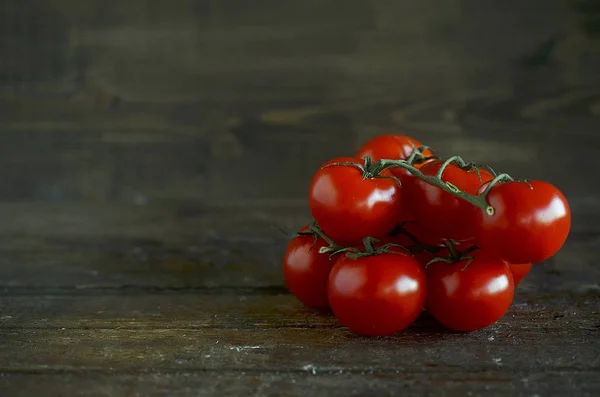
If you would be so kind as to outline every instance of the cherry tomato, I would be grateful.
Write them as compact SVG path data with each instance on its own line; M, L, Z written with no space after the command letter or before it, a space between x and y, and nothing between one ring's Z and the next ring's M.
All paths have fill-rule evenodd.
M547 182L530 180L529 184L524 182L507 182L494 185L489 191L487 198L488 203L495 209L495 213L491 216L482 210L478 210L481 227L480 246L490 252L512 264L517 264L541 262L556 254L565 242L570 231L571 219L570 209L566 198L557 188Z
M383 171L379 177L364 179L362 171L357 167L350 165L339 165L335 163L362 163L362 161L354 158L335 158L321 166L312 179L309 190L309 206L313 217L325 233L339 245L353 245L361 242L364 237L382 238L394 228L401 210L402 198L400 186L388 170Z
M513 276L515 287L521 283L521 282L527 275L530 271L532 267L532 266L531 262L527 264L508 264Z
M478 208L472 204L418 178L412 178L409 184L405 185L406 200L412 208L417 227L421 229L418 234L429 244L436 243L443 239L451 239L459 241L472 241L478 233L477 225ZM450 163L445 169L442 175L442 181L451 183L463 191L470 194L475 195L482 183L492 180L493 176L487 171L483 169L479 169L479 178L475 169L464 170L454 163ZM436 160L427 163L421 167L421 171L427 176L435 176L443 164L443 160Z
M327 284L330 271L338 258L334 256L331 259L329 254L320 254L318 250L322 247L327 246L326 242L319 238L315 241L315 237L311 235L300 235L293 238L288 245L283 260L283 265L284 275L288 289L306 306L320 308L328 307L327 290ZM305 227L300 231L307 231L309 227Z
M363 257L354 260L343 255L333 267L329 279L328 295L331 308L341 323L358 334L374 336L391 335L406 328L413 323L422 311L426 297L426 277L422 268L416 260L409 255L398 251L398 253L386 253Z
M405 160L409 158L413 150L423 146L421 142L408 136L399 134L391 134L377 136L366 142L359 150L356 157L362 159L368 156L374 161L382 159ZM399 179L403 185L408 183L408 179L415 177L405 169L399 168L390 168L391 173ZM414 220L410 212L410 208L405 206L402 212L400 221ZM427 158L434 156L433 150L427 149L421 153ZM416 168L420 168L427 162L432 160L427 160L424 162L412 164Z
M433 317L444 326L452 330L466 332L480 329L492 324L501 318L508 310L514 297L514 283L512 274L507 265L500 260L486 259L481 252L473 253L474 259L467 267L465 259L453 264L438 262L430 264L427 268L428 295L426 307Z
M356 156L357 158L362 159L368 156L374 161L382 159L405 160L409 158L415 148L416 149L422 146L422 143L415 139L405 135L396 134L395 134L377 136L366 142L359 150ZM422 153L426 158L434 155L432 150L426 148Z

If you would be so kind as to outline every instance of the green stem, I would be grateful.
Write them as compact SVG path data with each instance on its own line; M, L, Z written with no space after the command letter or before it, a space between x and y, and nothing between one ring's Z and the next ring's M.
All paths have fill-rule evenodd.
M481 176L479 167L474 163L467 163L459 156L454 156L444 161L437 173L433 176L427 175L422 172L411 164L417 157L424 158L421 152L428 147L421 147L418 149L415 148L407 160L380 159L374 162L368 156L364 158L364 163L352 162L342 162L329 164L324 167L337 166L352 166L358 168L363 174L363 179L391 177L379 175L385 170L392 168L400 168L407 171L417 178L426 182L485 211L488 216L494 216L495 210L487 201L487 196L491 188L497 183L507 181L516 181L507 174L501 174L497 175L489 168L495 176L493 180L489 182L485 190L480 195L473 195L466 193L450 182L442 180L443 173L449 164L454 163L464 170L474 170L481 182Z
M464 192L450 182L444 182L438 175L434 176L426 175L418 169L408 163L404 160L397 160L383 159L374 163L375 170L380 172L389 168L401 168L406 170L416 177L451 194L472 204L485 211L489 215L494 215L494 208L487 203L485 194L474 196ZM488 188L492 185L491 181ZM443 168L439 169L443 172ZM455 159L451 161L457 161Z
M452 260L455 261L460 257L460 255L458 251L455 246L455 242L453 241L447 241L446 240L445 245L449 252L451 261Z
M339 251L344 248L338 245L326 235L320 227L314 221L309 228L310 232L316 236L324 240L328 245L320 248L318 253L330 253Z
M412 145L411 143L413 150L408 158L406 159L407 163L411 164L415 163L418 158L419 162L419 163L425 160L426 159L424 155L423 154L424 151L430 149L430 147L426 146L422 146L418 148L415 148L413 143Z

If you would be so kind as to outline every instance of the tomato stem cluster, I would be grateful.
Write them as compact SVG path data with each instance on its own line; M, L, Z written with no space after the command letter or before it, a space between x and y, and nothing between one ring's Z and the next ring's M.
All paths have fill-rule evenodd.
M405 234L412 241L412 245L404 245L393 243L387 243L380 246L375 246L380 240L369 236L362 239L363 248L362 250L357 247L345 247L337 244L323 232L316 222L313 222L307 231L298 232L298 235L307 235L314 236L316 244L319 237L329 245L319 248L319 254L329 254L329 256L345 253L348 258L353 259L357 259L368 256L386 253L399 253L399 250L393 250L393 248L398 248L410 254L423 253L435 254L446 248L449 250L449 257L436 257L426 264L427 266L435 262L442 261L448 263L455 263L459 261L467 259L468 261L465 268L469 265L473 258L469 254L479 247L473 246L461 252L456 249L457 242L450 240L446 241L443 246L439 245L433 246L421 242L401 225L389 235Z
M381 174L384 170L394 168L401 168L409 172L414 176L418 178L482 209L490 216L494 215L495 210L487 201L487 196L491 188L498 183L508 181L514 181L516 180L506 173L497 174L490 166L479 166L474 163L467 163L459 156L453 156L445 160L435 176L430 176L425 174L418 169L413 164L422 162L428 159L421 153L429 147L423 146L414 150L409 157L405 160L381 159L373 162L371 158L366 156L363 164L356 162L338 162L329 164L325 167L336 166L350 166L358 168L363 174L363 179L382 177ZM442 177L445 170L451 162L457 165L464 170L474 170L481 181L480 167L489 171L495 178L488 183L484 191L477 195L473 195L466 193L450 182L443 181Z
M477 174L478 178L481 180L480 170L478 165L474 163L467 163L459 156L453 156L445 160L435 176L426 175L412 164L426 160L423 151L428 149L426 145L414 150L406 160L383 159L373 162L370 157L365 157L364 164L347 162L330 164L331 165L343 165L354 166L363 171L363 178L368 178L379 177L384 170L394 168L401 168L409 172L416 177L482 209L490 216L494 215L495 211L493 207L487 202L487 195L492 187L499 182L514 181L512 177L506 173L498 174L488 166L481 167L491 172L494 177L489 183L481 194L477 195L472 195L463 191L453 184L442 180L443 173L450 163L454 163L464 170L474 170Z
M454 163L464 169L474 169L479 174L479 169L471 163L465 163L463 159L458 156L454 156L445 161L435 176L426 175L418 169L411 165L405 160L395 160L383 159L374 163L376 170L375 174L389 168L401 168L406 170L416 177L451 194L468 202L486 211L489 216L494 215L495 210L487 201L487 194L493 185L502 181L511 181L514 179L507 174L497 175L488 185L484 191L480 195L474 196L463 191L453 184L442 180L443 172L450 163Z

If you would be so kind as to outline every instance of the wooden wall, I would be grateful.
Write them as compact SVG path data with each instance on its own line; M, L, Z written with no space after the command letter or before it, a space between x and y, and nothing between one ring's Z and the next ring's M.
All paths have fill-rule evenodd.
M448 155L457 152L472 160L488 162L497 168L557 180L572 195L584 201L590 192L585 178L573 174L572 167L592 164L574 146L598 153L600 109L600 3L593 0L422 0L312 0L294 1L268 0L1 0L0 13L0 201L163 203L188 201L222 205L250 203L302 205L308 180L315 167L329 156L352 153L358 144L374 134L405 129ZM558 167L556 160L562 157L566 167Z

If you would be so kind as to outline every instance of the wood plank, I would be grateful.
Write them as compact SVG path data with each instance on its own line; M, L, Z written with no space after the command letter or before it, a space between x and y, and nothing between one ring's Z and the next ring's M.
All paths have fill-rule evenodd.
M429 330L414 330L384 339L360 338L344 329L295 329L291 328L251 330L205 328L196 330L122 330L102 329L64 331L43 329L23 330L5 330L0 345L4 353L0 360L2 371L26 371L108 369L113 371L144 370L157 371L173 369L182 370L262 370L298 371L309 366L330 371L363 370L404 371L408 369L435 366L447 371L456 370L464 372L491 370L499 366L514 371L539 371L540 367L547 370L600 371L598 331L573 328L569 331L541 335L542 329L528 330L525 326L516 324L510 327L500 326L468 335L452 334L443 332L433 333Z
M202 103L156 106L125 104L119 111L89 115L71 109L64 99L58 99L50 105L40 104L36 100L1 103L7 114L1 123L0 146L0 169L20 169L19 173L6 172L6 183L0 186L0 200L79 201L111 202L122 201L138 204L186 199L208 201L276 198L292 200L303 196L315 168L330 157L354 153L359 145L373 135L399 130L403 127L445 156L460 154L468 160L492 164L495 169L523 177L548 179L556 184L573 200L599 195L591 191L584 173L572 173L571 169L596 167L599 157L592 155L600 146L596 132L597 116L589 112L600 93L597 89L591 89L577 102L577 90L561 94L569 100L569 93L576 98L556 106L543 104L549 101L545 93L520 96L511 93L507 99L498 91L441 95L434 98L381 104L353 103L346 105L300 104L227 107L227 111L219 111L220 105ZM575 151L565 151L562 144L566 127L591 154L583 158ZM22 120L14 120L12 107L28 109ZM535 122L520 115L530 107L535 108ZM197 109L206 109L208 116ZM236 174L235 184L230 178ZM452 115L445 119L439 115Z
M270 294L260 291L254 294L238 290L232 291L222 290L216 293L204 293L200 291L134 295L129 294L84 296L80 295L62 296L58 295L0 296L0 329L43 329L52 331L64 328L70 331L92 329L127 330L200 329L206 328L225 329L310 328L337 328L342 327L330 313L305 308L291 295L282 288ZM526 285L519 287L511 311L502 321L503 326L524 328L528 334L543 328L556 333L571 332L571 327L578 327L592 331L600 325L600 294L597 288L574 294L564 294L541 295L527 289L531 281L525 280ZM434 326L430 317L424 315L417 328L423 329Z
M180 371L172 373L110 374L99 372L43 374L2 373L0 388L3 396L9 397L42 395L48 397L79 396L101 397L128 396L174 396L178 397L207 396L230 396L251 395L259 397L268 396L291 396L340 397L369 395L388 396L424 396L429 397L507 395L528 397L533 395L554 396L594 397L600 390L600 384L596 372L574 371L549 371L513 372L501 368L473 373L456 373L440 371L435 368L428 368L423 372L406 371L386 372L371 370L355 373L317 372L313 374L311 367L301 372L256 372L252 371L236 372L227 371L205 372Z
M226 114L189 122L194 127L180 126L171 117L173 112L184 118L197 107L163 109L166 120L156 120L161 111L151 106L140 113L125 111L124 117L99 115L84 122L73 120L65 125L65 117L33 123L26 115L27 122L0 122L0 168L5 170L4 183L0 188L0 201L87 202L123 202L140 205L185 200L207 202L279 199L292 201L304 197L312 174L319 164L332 157L354 153L359 145L373 135L401 130L399 126L408 126L408 132L434 148L443 156L459 154L468 160L491 165L496 169L520 177L545 179L554 182L572 200L598 199L599 193L588 184L585 173L573 173L572 169L592 169L598 166L599 139L596 132L597 117L572 116L568 111L564 116L579 144L591 154L583 157L576 151L565 151L563 144L565 125L551 117L540 122L530 122L519 117L519 103L507 110L501 107L474 105L471 101L428 104L425 99L420 113L420 100L399 105L357 105L353 108L340 110L317 107L321 114L296 120L293 114L304 109L285 109L293 115L273 115L273 107L248 110L249 114L234 121ZM434 121L440 114L455 114L456 121ZM255 121L270 113L277 122ZM401 114L402 125L386 121ZM584 109L590 108L591 102L580 104ZM55 115L54 109L49 109L46 114Z
M465 8L457 0L445 0L435 7L386 2L370 5L361 0L324 2L310 1L289 5L263 1L250 8L238 0L219 6L208 3L185 2L175 6L165 1L156 1L151 6L140 0L127 0L108 11L99 0L91 1L85 9L72 0L42 1L34 10L16 1L5 2L2 15L7 45L1 47L13 57L0 68L14 88L36 91L75 91L85 84L99 87L120 97L142 101L187 100L199 98L239 98L242 91L248 99L328 98L334 101L342 97L390 97L434 94L442 87L450 91L466 85L474 88L492 82L508 87L516 80L520 86L541 85L539 76L551 87L593 81L597 57L594 51L596 39L585 23L572 23L590 13L555 0L525 7L516 4L474 3ZM509 34L499 21L513 20ZM15 21L30 21L31 25L18 30ZM486 41L472 33L486 31ZM41 38L46 38L46 46L40 47ZM48 58L53 62L37 62Z
M334 318L303 308L291 295L273 296L200 295L194 296L33 297L3 297L0 302L2 308L0 349L5 353L0 357L0 372L103 370L110 367L111 371L214 370L224 369L239 370L300 371L308 365L318 371L360 371L366 368L385 371L402 371L431 366L448 371L460 367L462 371L492 370L498 367L512 371L536 371L542 368L559 371L600 371L600 295L593 291L577 296L551 297L520 295L508 314L499 322L483 330L466 334L446 332L426 316L409 329L392 337L382 338L360 338L339 325Z
M0 218L4 220L0 228L0 287L16 293L30 287L42 287L52 294L52 289L85 290L111 289L144 288L149 290L233 287L282 287L281 256L289 239L279 231L279 227L292 233L310 220L307 209L298 203L291 206L276 201L270 206L262 201L253 207L224 204L220 207L190 204L154 206L42 205L32 204L0 205ZM600 278L600 249L597 243L600 223L600 211L596 212L597 203L575 216L572 236L563 249L553 258L536 268L531 285L537 291L573 291L579 289L583 280L592 283Z
M240 372L223 371L195 372L188 371L130 374L126 373L72 372L48 374L1 373L0 390L3 396L9 397L42 395L46 397L81 396L96 397L133 396L137 395L189 397L204 396L232 396L251 395L259 397L274 396L299 397L308 395L318 397L340 397L369 395L388 396L420 396L432 397L506 395L529 397L533 395L553 396L594 397L600 390L600 383L595 371L533 371L513 372L499 367L492 370L464 373L445 372L432 367L420 372L412 370L388 372L369 370L353 373L342 373L321 371L313 373L313 369L308 367L300 372L256 372L251 370Z

